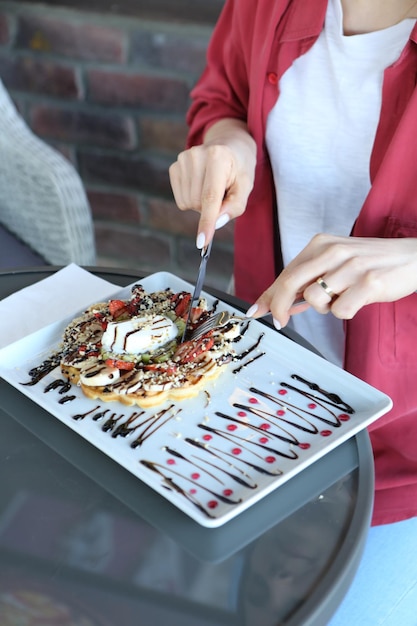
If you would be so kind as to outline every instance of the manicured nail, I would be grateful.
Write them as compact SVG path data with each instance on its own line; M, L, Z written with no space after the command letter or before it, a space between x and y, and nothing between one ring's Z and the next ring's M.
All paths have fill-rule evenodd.
M220 215L217 220L215 224L215 228L216 230L219 229L229 222L230 218L228 214L227 213L223 213L225 214Z
M273 322L274 326L277 330L281 330L282 327L279 321L274 318L273 317Z
M196 243L196 247L201 250L202 249L204 248L205 244L205 234L203 233L199 233L197 237Z
M248 310L245 315L249 318L254 316L253 315L257 312L258 309L258 305L257 304L253 304Z

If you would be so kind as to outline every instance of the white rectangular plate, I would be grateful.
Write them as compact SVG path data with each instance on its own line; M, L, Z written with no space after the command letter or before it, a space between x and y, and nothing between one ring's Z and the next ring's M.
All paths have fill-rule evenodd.
M77 386L63 392L61 386L45 391L50 382L62 379L58 367L34 386L23 385L30 380L28 372L58 348L64 328L79 312L75 311L66 319L46 327L0 350L0 376L51 414L151 487L201 525L208 527L220 526L254 504L296 474L386 413L393 406L389 397L262 324L253 320L240 342L234 344L237 354L250 353L240 360L229 364L223 373L195 398L173 404L168 402L151 410L144 411L117 403L106 403L87 399ZM190 284L169 273L160 272L139 281L148 293L169 287L174 291L193 291ZM129 286L113 294L118 298L129 298L131 291ZM230 306L220 302L218 309L232 310ZM212 296L204 294L210 306L215 300ZM69 293L67 309L71 312L71 298Z

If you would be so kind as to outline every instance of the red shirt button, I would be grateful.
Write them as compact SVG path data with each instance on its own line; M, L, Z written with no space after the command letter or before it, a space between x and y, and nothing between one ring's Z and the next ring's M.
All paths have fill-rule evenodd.
M277 85L278 83L278 77L276 73L274 72L269 72L267 76L268 82L273 85Z

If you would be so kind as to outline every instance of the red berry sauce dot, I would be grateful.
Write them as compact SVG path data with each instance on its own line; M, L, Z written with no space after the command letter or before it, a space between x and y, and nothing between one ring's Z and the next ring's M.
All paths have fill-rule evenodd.
M242 411L240 411L236 414L240 417L246 417L247 413L246 415L246 412Z
M309 409L313 409L317 408L317 405L315 403L310 403L309 405L308 403L308 407Z
M193 495L197 493L197 490L195 488L191 488L189 492L189 493Z
M203 436L203 440L208 441L210 441L212 439L212 435L207 434Z
M284 416L285 414L285 410L281 409L276 412L277 416Z
M263 423L258 427L262 430L269 430L271 428L270 424L266 423Z
M269 439L266 437L261 437L259 440L260 443L264 444L268 443Z
M254 397L250 397L252 398L249 398L249 403L253 404L257 404L258 403L258 399Z
M169 465L173 465L175 464L175 460L171 458L170 457L167 461L168 466Z
M324 430L320 432L321 436L325 437L329 437L332 433L332 431L330 430Z
M237 429L237 425L233 424L229 424L227 427L227 430L230 431L235 431Z
M347 414L343 414L339 415L339 417L340 421L345 422L349 421L350 420L350 416Z
M233 490L229 488L225 489L224 488L223 495L227 496L231 496L233 494Z
M200 478L200 474L197 472L195 472L191 474L191 478L194 480L198 480Z
M305 450L309 449L311 446L311 444L307 443L299 443L299 448Z
M239 448L233 448L232 450L232 454L235 455L240 455L242 452L243 451Z
M267 456L265 459L266 462L270 464L274 463L276 460L277 459L273 456Z
M213 509L214 509L218 506L218 502L216 500L212 500L208 502L208 508Z
M278 395L285 395L287 394L287 390L283 389L280 389L278 393L280 394Z

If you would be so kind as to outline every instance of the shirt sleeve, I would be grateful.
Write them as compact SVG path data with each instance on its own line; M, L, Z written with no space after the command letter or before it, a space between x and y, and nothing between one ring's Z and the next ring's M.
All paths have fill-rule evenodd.
M247 27L248 21L246 17L252 0L227 0L215 28L208 47L206 68L191 93L192 102L187 115L187 122L190 128L187 144L187 148L202 143L205 132L215 122L225 118L235 118L246 121L247 115L249 91L247 63L250 48Z

